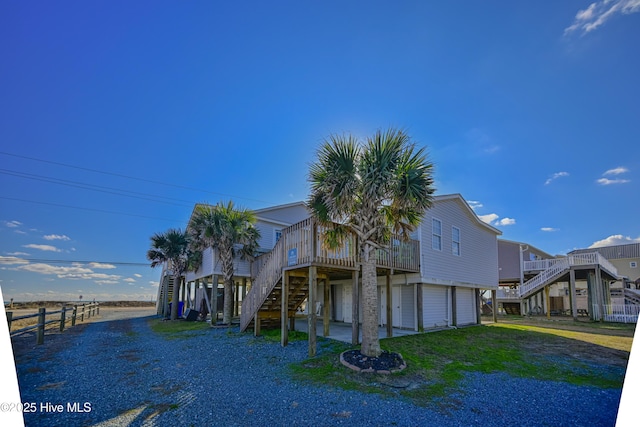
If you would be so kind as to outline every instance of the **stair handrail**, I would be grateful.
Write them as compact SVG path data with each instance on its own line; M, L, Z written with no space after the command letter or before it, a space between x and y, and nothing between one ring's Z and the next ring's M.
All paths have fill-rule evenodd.
M521 298L525 296L535 289L569 269L569 261L566 257L556 262L548 268L529 280L519 287L519 293Z

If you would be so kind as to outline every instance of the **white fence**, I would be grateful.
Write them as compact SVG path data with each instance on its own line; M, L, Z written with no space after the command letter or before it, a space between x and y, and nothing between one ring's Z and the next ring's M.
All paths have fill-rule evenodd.
M627 323L637 323L640 312L640 305L624 304L619 305L603 305L604 311L604 321L610 322ZM593 308L594 320L600 320L600 306L594 303Z

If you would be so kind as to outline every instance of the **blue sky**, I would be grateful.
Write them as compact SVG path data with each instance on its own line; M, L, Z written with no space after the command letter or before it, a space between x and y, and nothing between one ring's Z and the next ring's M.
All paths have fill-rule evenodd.
M508 1L300 2L129 2L99 1L85 2L5 1L0 4L0 230L0 283L5 299L148 299L155 297L160 271L143 265L151 234L186 225L194 203L233 199L239 205L253 209L307 199L307 169L321 140L333 133L350 133L363 137L390 126L405 128L419 145L426 146L434 164L437 194L461 193L481 217L503 231L503 238L526 242L554 254L605 243L639 242L640 122L640 0L519 2ZM94 261L82 264L58 261Z

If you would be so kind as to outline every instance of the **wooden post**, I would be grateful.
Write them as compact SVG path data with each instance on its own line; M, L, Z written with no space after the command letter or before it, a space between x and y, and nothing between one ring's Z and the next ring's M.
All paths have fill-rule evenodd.
M451 306L452 320L451 318L452 326L457 326L457 308L456 291L456 287L452 285L451 290Z
M254 321L254 336L258 337L259 335L260 337L261 330L260 332L261 326L260 321L259 312L255 314Z
M577 309L577 299L576 290L575 275L575 271L572 267L570 270L570 284L569 282L570 290L570 301L572 316L575 322L578 320Z
M40 307L38 313L37 336L37 344L40 345L44 343L45 324L46 310L44 307Z
M596 274L595 286L597 289L598 301L600 316L600 322L604 322L604 317L605 313L604 306L604 289L601 270L599 264L596 268L595 276Z
M482 323L481 318L482 303L482 299L480 293L480 289L476 288L475 290L476 302L476 316L477 324L479 325Z
M84 320L85 309L85 305L83 302L81 310L81 322L85 321Z
M212 275L212 282L211 305L211 325L216 326L218 318L217 302L218 288L218 279L219 281L218 275Z
M9 333L11 331L11 327L13 312L7 310L6 315L8 326Z
M288 312L288 301L290 286L290 275L289 271L284 271L283 273L281 291L281 346L286 347L288 344L288 330L287 326Z
M87 307L88 311L87 309L87 319L90 319L91 318L91 314L92 306L90 303Z
M239 310L239 303L240 291L239 293L240 286L239 282L234 282L235 291L234 294L234 311L233 309L234 316L238 316Z
M324 296L323 301L324 299L323 306L323 336L328 337L330 333L330 326L329 322L330 318L330 285L328 279L323 279L323 292Z
M550 285L546 285L544 289L545 289L545 297L546 311L546 315L547 319L550 319Z
M497 313L498 309L497 294L497 290L493 289L492 288L491 295L492 308L493 322L497 324ZM522 309L522 305L521 303L521 307Z
M393 308L391 278L391 270L387 270L386 275L386 312L387 322L386 327L387 337L390 338L393 336Z
M420 333L424 331L423 306L423 288L421 283L416 284L416 301L417 323L417 329Z
M60 326L59 328L60 332L63 332L64 330L66 319L66 306L63 306L61 311L60 322Z
M352 273L352 345L359 345L359 280L359 269Z
M76 325L77 311L77 305L74 305L73 307L72 316L71 325L72 327Z
M309 268L309 286L308 309L309 313L308 318L308 334L309 344L308 353L309 357L314 357L316 354L316 341L317 343L316 323L317 323L315 306L317 289L317 269L314 265Z
M240 304L240 312L242 309L242 305L244 302L247 292L247 277L243 278L242 286L242 290L241 294L242 298L242 302Z

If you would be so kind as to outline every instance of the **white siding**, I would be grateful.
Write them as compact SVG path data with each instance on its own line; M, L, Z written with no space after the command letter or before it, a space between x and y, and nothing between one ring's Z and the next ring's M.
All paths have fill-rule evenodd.
M444 286L422 285L423 299L422 309L423 313L423 327L427 329L447 326L449 322L449 295L448 297L449 288Z
M415 320L415 288L412 284L411 286L402 286L401 288L400 299L401 323L400 327L410 329L416 329Z
M436 201L431 209L427 211L420 227L422 236L421 249L421 264L422 276L426 283L441 281L453 284L457 282L472 287L496 287L498 283L498 266L497 233L479 223L475 216L460 198L444 198ZM432 218L439 219L442 223L442 251L432 249ZM454 255L452 251L452 227L457 227L460 231L460 256Z
M335 316L334 321L344 321L343 308L343 285L335 285L331 287L333 292L334 292L333 296L333 300L335 305Z
M460 288L456 288L456 306L457 326L473 324L477 323L475 297L475 289Z
M301 202L295 204L279 206L256 211L256 215L260 218L269 219L279 222L291 224L294 224L303 220L309 217L310 213L304 204Z

